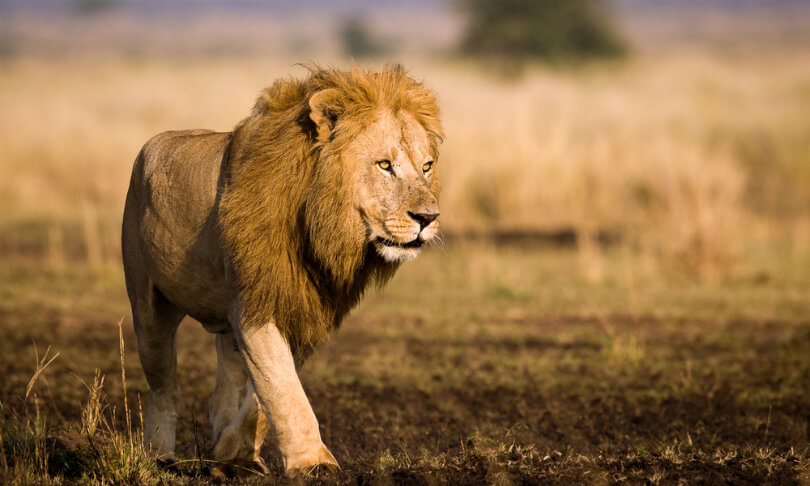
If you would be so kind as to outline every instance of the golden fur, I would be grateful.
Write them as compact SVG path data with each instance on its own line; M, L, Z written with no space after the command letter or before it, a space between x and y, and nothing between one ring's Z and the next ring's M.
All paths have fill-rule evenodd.
M311 76L302 80L288 79L278 81L259 96L251 115L236 127L230 147L219 214L223 241L234 273L233 277L250 323L273 322L289 341L296 358L305 358L316 344L341 322L341 318L355 305L368 283L384 284L399 264L384 261L367 243L363 224L354 208L340 159L344 147L369 125L380 109L411 114L430 136L430 151L436 158L442 134L438 107L434 94L395 65L377 73L356 68L346 71L311 68ZM327 118L341 118L334 130L327 133L319 129L309 101L315 93L331 90L322 115Z

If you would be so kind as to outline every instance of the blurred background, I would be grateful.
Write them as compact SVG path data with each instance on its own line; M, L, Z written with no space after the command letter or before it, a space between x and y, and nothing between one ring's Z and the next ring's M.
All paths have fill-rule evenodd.
M279 77L306 76L302 61L342 67L400 62L438 93L446 134L439 161L443 243L402 268L388 287L370 294L300 374L327 442L344 468L338 477L344 484L408 482L530 484L543 480L568 484L727 482L787 484L810 480L810 107L810 3L804 0L298 0L0 0L0 331L0 480L39 485L70 474L112 484L155 482L164 475L124 438L122 395L128 394L131 413L147 389L137 358L120 262L120 222L132 164L143 142L163 130L197 128L227 131L248 114L259 91ZM177 447L183 458L202 457L206 448L206 401L214 378L213 338L194 324L178 333L182 405ZM95 449L74 460L65 451L84 448L44 439L77 431L106 434L105 444L130 444L100 457ZM50 344L61 355L33 386L34 362ZM102 409L92 380L96 369L107 376L108 407ZM204 474L204 463L187 460L180 475ZM99 409L113 416L101 432L94 432ZM118 319L123 321L126 358L119 356ZM265 455L277 480L282 472L271 451ZM126 361L129 389L117 380Z
M674 272L696 278L723 278L746 269L746 256L758 251L807 253L810 240L810 6L800 0L757 1L577 0L487 2L483 0L353 1L285 1L3 0L0 4L0 172L0 251L5 257L26 254L58 265L61 260L118 261L119 221L132 160L145 140L162 130L186 128L229 130L248 112L258 91L279 76L304 76L298 61L344 66L351 60L376 66L395 59L439 93L448 135L442 152L443 224L447 237L569 242L588 254L585 272L599 279L599 249L606 243L624 245L647 258L649 271Z

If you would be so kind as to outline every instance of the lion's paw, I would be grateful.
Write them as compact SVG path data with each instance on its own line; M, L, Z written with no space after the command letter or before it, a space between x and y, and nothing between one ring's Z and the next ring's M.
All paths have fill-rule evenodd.
M312 475L320 471L341 471L340 466L330 451L321 443L319 448L311 453L300 455L286 461L286 475L289 477L306 476Z
M225 463L224 462L214 463L210 466L209 472L214 479L225 480L247 474L269 475L270 471L264 460L260 456L250 460L236 460Z

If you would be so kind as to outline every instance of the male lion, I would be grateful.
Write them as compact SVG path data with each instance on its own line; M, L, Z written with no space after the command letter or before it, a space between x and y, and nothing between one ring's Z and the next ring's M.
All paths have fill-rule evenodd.
M260 95L251 114L227 134L204 130L164 132L147 141L136 159L125 204L122 233L123 262L141 361L150 389L145 425L147 445L162 461L173 461L179 392L176 369L176 330L183 317L189 314L215 335L218 363L215 389L209 402L214 444L212 454L216 461L249 463L265 468L258 453L268 429L272 430L288 475L320 465L338 465L321 440L318 424L296 373L318 343L337 327L370 283L386 283L400 263L411 259L437 234L439 182L436 163L442 131L435 95L396 64L376 73L354 67L348 71L311 68L306 80L279 80Z

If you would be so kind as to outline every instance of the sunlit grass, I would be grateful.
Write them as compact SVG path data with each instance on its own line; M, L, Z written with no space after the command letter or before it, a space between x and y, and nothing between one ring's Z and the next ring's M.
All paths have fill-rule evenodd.
M810 231L806 222L810 205L810 126L809 65L801 54L770 59L742 58L731 64L709 57L669 55L586 69L552 70L533 67L522 79L505 81L465 65L415 61L411 72L439 92L447 133L441 156L443 229L451 233L498 230L575 230L584 254L582 272L593 280L601 279L599 253L589 243L599 231L613 231L638 254L666 273L712 279L725 277L749 257L749 249L784 241L789 252L808 252ZM154 134L168 129L195 128L230 129L248 113L257 92L278 77L305 74L302 68L250 58L224 58L163 62L159 59L113 57L61 60L20 59L4 60L0 89L4 94L0 122L0 200L2 206L0 246L10 252L40 255L55 266L72 257L95 263L118 259L120 220L131 164L141 145Z

